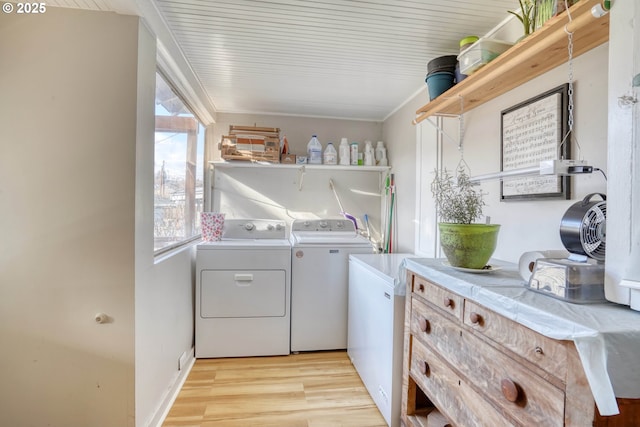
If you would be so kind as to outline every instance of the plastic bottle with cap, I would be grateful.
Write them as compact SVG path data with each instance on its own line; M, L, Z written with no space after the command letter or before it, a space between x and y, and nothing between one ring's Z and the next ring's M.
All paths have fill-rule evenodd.
M308 144L307 149L307 162L310 164L322 164L322 146L317 137L318 136L314 134Z
M386 156L386 148L385 150L381 152L382 157L377 161L377 165L380 166L387 166L388 164L388 160Z
M357 166L358 164L358 153L359 155L358 147L358 143L353 141L350 145L350 155L351 165L353 166Z
M384 142L382 141L378 141L375 150L375 156L376 164L380 166L380 161L382 158L386 158L386 149L384 146Z
M372 142L367 140L366 142L365 140L364 159L364 165L367 166L373 166L375 162L375 157L374 150L372 144Z
M342 137L339 147L339 164L342 165L346 165L346 166L350 165L350 147L347 138Z
M324 151L323 159L323 163L327 165L336 165L337 163L337 152L332 142L328 142L326 147Z

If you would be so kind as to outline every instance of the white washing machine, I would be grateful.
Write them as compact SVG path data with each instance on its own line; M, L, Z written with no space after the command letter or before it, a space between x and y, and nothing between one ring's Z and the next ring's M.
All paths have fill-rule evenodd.
M325 219L321 220L296 220L292 223L290 236L292 247L291 267L292 273L291 352L342 349L347 349L348 281L348 258L351 253L373 253L373 247L369 240L358 234L352 221L341 219Z
M291 261L291 248L286 236L286 222L278 220L230 219L224 222L222 241L199 244L197 248L196 267L195 354L197 358L285 355L290 353Z

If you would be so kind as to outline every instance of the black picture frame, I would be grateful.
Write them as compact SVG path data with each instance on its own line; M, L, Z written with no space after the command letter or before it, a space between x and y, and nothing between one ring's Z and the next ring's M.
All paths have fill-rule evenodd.
M506 172L516 169L539 166L540 161L571 158L571 136L566 136L568 129L568 85L566 83L502 111L501 116L501 171ZM501 181L501 201L538 200L568 200L571 196L571 182L569 176L547 175L505 179Z

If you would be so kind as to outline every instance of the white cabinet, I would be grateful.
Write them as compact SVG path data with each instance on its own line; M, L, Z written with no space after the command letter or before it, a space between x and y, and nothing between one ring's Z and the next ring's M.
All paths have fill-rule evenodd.
M610 13L612 22L610 37L609 56L608 176L607 187L607 236L610 243L606 249L606 259L605 292L606 298L614 302L629 305L636 310L640 310L640 223L638 219L640 208L640 153L638 149L640 142L640 110L638 100L640 89L632 80L640 78L640 31L638 24L640 17L640 5L636 2L616 2ZM629 25L635 20L636 25Z

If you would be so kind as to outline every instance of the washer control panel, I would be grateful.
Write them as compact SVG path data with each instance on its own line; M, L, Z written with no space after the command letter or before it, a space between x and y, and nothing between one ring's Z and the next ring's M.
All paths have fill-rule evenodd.
M337 232L335 231L356 232L355 227L352 221L344 219L319 219L317 220L294 220L291 227L292 233L299 232Z

